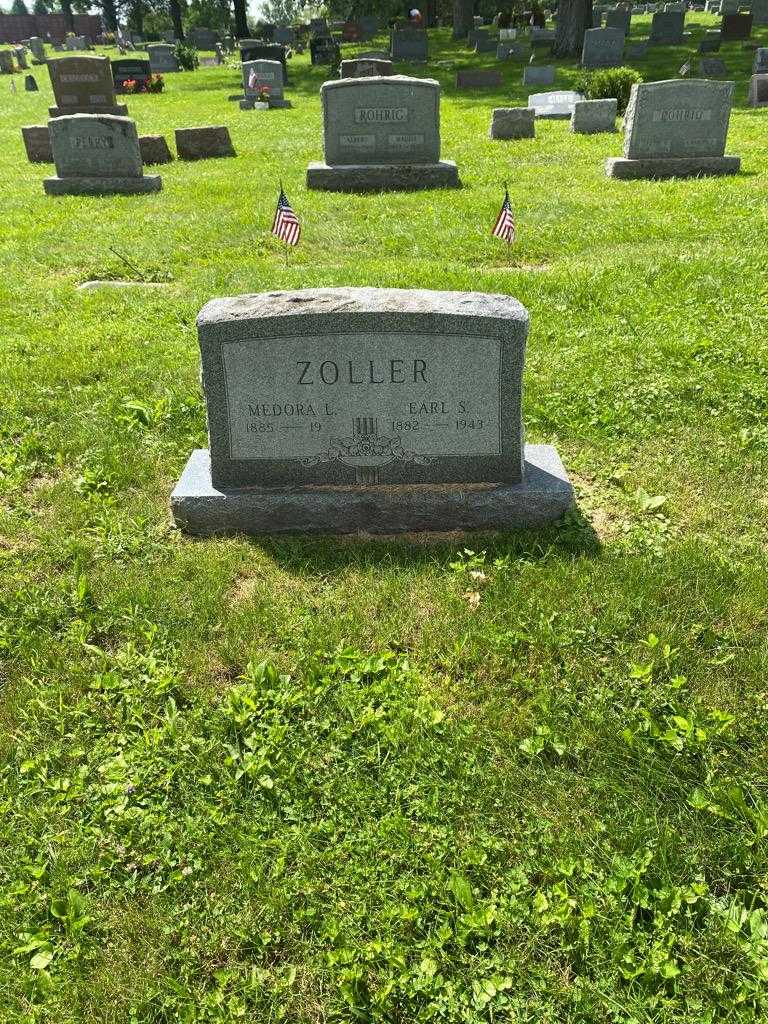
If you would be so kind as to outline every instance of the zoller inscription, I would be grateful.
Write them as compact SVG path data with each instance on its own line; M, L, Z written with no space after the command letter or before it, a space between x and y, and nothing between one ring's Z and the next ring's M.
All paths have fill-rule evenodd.
M492 338L473 338L471 348L461 336L432 337L427 334L369 334L364 332L336 337L286 337L270 350L240 342L222 343L222 353L228 409L230 457L238 460L297 459L306 465L345 459L338 446L356 433L356 424L365 421L369 426L364 444L377 446L376 459L380 466L398 459L417 461L441 457L501 454L500 421L500 340ZM470 394L465 383L470 375L475 383Z

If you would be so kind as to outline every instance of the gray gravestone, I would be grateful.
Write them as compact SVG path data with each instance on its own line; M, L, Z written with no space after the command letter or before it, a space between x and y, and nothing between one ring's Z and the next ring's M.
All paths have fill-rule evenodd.
M18 65L20 70L28 70L28 65L26 59L26 52L24 46L14 47L14 51Z
M648 41L644 41L627 44L626 55L628 59L641 59L647 57Z
M50 195L101 195L117 193L131 194L160 191L162 179L158 176L144 176L136 126L130 118L92 114L76 114L51 119L49 126L51 143L57 176L43 181L45 192Z
M760 47L755 52L752 70L752 74L761 74L768 73L768 47Z
M501 86L503 81L501 72L496 70L480 69L468 69L458 70L456 78L456 89L481 88L497 88Z
M139 137L139 146L143 165L154 165L172 162L173 158L170 149L164 136L160 135L145 135Z
M291 104L284 99L283 69L279 61L263 60L255 60L242 62L242 74L244 97L240 104L241 109L252 109L260 87L269 89L269 103L271 107L287 107ZM249 85L253 73L255 80L253 87Z
M501 61L509 59L521 60L525 55L526 51L523 44L515 42L501 42L497 47L496 54L496 58Z
M521 404L528 313L515 299L502 295L367 288L337 288L240 296L210 301L197 318L210 449L194 451L170 500L176 525L200 535L228 532L390 532L500 526L537 526L559 517L573 502L572 490L554 448L524 445Z
M201 50L213 51L218 40L218 34L209 28L201 27L197 27L189 30L189 38L192 45Z
M588 69L619 66L622 64L625 39L625 34L620 29L612 28L586 30L584 37L582 56L582 66Z
M394 74L393 62L387 59L356 58L341 61L340 78L386 77Z
M27 157L30 162L41 163L53 163L53 157L49 129L47 125L23 126L21 131Z
M750 80L748 100L748 105L753 108L768 106L768 73L753 75Z
M524 68L523 77L523 85L549 85L554 84L555 76L555 66L543 66L529 65Z
M25 91L30 92L36 92L40 91L35 78L31 73L25 76L24 86L25 84Z
M617 99L601 99L599 100L582 100L574 103L570 127L572 132L579 134L593 134L611 132L616 130L615 123L617 112Z
M699 75L704 78L710 78L725 77L729 74L727 68L723 60L713 58L699 60Z
M427 34L425 30L412 28L393 28L390 35L390 51L392 60L422 63L426 63L428 59L428 45Z
M374 37L379 30L379 18L375 15L364 15L359 18L360 31L362 40L368 40Z
M632 15L628 9L624 8L616 8L618 9L608 11L606 16L605 27L622 31L625 36L629 35Z
M296 42L296 36L295 31L293 28L286 26L277 26L274 35L274 40L276 43L285 44L290 46L294 46Z
M495 108L492 112L492 119L489 131L490 139L508 140L535 137L535 111L531 108Z
M753 16L753 26L768 26L768 0L752 0L751 8L751 12Z
M125 105L115 103L114 87L110 62L107 57L94 56L90 57L66 57L49 59L47 63L56 105L48 109L52 118L77 113L93 113L123 116L128 112Z
M195 160L236 156L227 126L201 126L175 130L175 139L178 158L185 160Z
M724 156L734 86L732 82L717 82L710 80L675 80L633 85L625 120L624 158L609 158L606 165L607 174L612 177L629 178L654 178L737 173L740 165L739 157Z
M377 191L389 189L410 189L459 186L456 163L440 160L440 87L437 81L399 76L377 78L345 79L325 82L321 88L323 115L325 163L310 163L307 173L307 187L336 191Z
M721 35L719 30L715 31L707 31L704 37L699 41L698 52L704 54L704 53L719 52L721 44Z
M33 55L34 61L38 63L44 63L46 59L45 48L43 40L39 37L34 36L29 38L29 47Z
M554 43L556 32L553 30L532 26L530 29L530 39L532 47L543 46L550 46Z
M152 44L147 44L146 50L148 55L151 72L154 74L174 73L179 71L179 64L175 54L175 46L165 43L156 43Z
M679 45L683 42L684 24L685 13L680 11L666 11L654 13L649 38L650 44L673 45Z
M9 74L14 74L15 69L12 51L0 51L0 73Z
M571 117L576 102L584 101L583 95L574 91L553 91L548 93L531 94L528 99L528 106L533 110L537 119L567 119Z

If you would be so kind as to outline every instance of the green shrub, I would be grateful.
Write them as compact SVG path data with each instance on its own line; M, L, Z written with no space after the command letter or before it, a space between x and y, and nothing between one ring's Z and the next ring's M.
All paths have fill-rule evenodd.
M175 55L178 61L180 68L184 70L195 70L199 65L198 51L195 47L181 41L177 41L175 49Z
M618 67L591 71L583 71L577 77L575 84L576 90L584 94L587 99L599 99L616 98L618 105L618 114L624 114L629 101L632 85L643 81L643 77L635 69L627 67Z

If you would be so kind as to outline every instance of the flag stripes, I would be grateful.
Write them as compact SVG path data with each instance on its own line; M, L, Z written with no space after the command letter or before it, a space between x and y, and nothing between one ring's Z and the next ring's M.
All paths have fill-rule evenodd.
M508 189L505 189L505 195L503 204L493 229L492 235L505 241L509 244L515 241L516 233L516 229L514 217L510 201Z
M281 187L271 233L288 245L298 245L301 231L299 220L292 209L284 192Z

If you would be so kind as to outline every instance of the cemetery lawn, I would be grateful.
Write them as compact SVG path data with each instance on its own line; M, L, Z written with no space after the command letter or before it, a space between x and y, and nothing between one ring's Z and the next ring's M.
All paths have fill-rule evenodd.
M572 137L565 122L538 123L536 141L490 142L491 107L524 102L520 63L505 65L503 90L455 93L455 65L493 66L435 34L428 73L443 81L443 157L458 161L463 190L359 197L306 192L305 165L321 157L320 70L301 57L290 62L292 110L245 114L227 100L240 78L235 66L166 76L166 94L127 98L141 134L200 124L229 124L237 158L161 167L163 192L143 197L46 198L41 185L50 168L25 162L19 126L44 122L51 95L45 69L34 69L42 92L12 96L1 78L0 421L0 1018L9 1024L225 1022L663 1022L764 1021L768 1012L768 573L768 279L768 110L745 109L751 54L732 42L719 52L738 83L727 151L743 158L737 177L663 183L606 181L603 160L621 153L621 136ZM194 317L211 296L336 284L474 290L516 295L531 312L524 409L528 441L556 444L578 490L578 506L560 525L539 533L373 539L186 539L169 525L168 496L192 448L206 446ZM280 178L304 228L302 244L286 258L269 231ZM634 65L650 78L673 77L713 18L695 14L692 46L658 49ZM520 231L511 255L489 234L508 180ZM168 288L77 293L84 280L141 276ZM576 63L559 64L556 86L572 83ZM634 18L633 37L647 33L649 18Z

